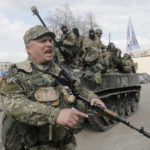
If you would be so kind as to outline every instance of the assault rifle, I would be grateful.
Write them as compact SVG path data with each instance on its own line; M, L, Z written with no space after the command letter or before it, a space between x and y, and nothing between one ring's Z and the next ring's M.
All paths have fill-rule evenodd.
M95 111L100 113L100 114L110 118L114 120L116 120L135 130L147 137L150 138L150 133L144 130L144 127L141 127L140 129L131 124L131 123L124 118L115 113L108 109L100 105L96 104L95 103L92 107L90 104L90 100L86 99L86 98L79 95L76 95L77 99L78 98L89 105L92 109L92 110L96 110ZM68 70L57 62L57 63L60 67L61 68L64 75L69 82L70 83L70 87L73 87L73 85L76 81L76 80ZM44 26L46 27L46 25L41 18L36 7L34 6L33 5L31 9L35 15L39 18L43 25Z

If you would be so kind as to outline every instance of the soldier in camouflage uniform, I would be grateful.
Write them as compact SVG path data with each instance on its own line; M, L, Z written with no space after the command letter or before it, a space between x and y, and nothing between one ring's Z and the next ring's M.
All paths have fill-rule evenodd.
M102 57L104 60L106 66L106 70L110 68L110 63L111 65L110 59L110 55L107 51L107 46L104 45L101 40L102 32L102 30L100 29L96 29L95 31L96 35L98 38L100 45L100 46L102 53Z
M75 48L76 37L74 33L72 31L68 30L67 26L66 25L62 25L61 28L61 29L63 33L60 38L58 44L59 42L59 45L61 49L65 60L68 65L74 64L74 59L76 55Z
M72 30L76 37L75 48L75 53L76 51L75 57L75 61L74 59L76 68L80 68L82 63L82 60L81 60L83 53L82 48L84 37L85 36L81 36L79 32L78 28L73 28Z
M28 60L18 63L12 65L9 69L6 77L3 82L1 86L0 92L2 96L2 101L4 108L4 114L2 122L2 139L5 150L74 150L76 146L76 142L73 134L76 127L80 121L80 117L84 118L88 117L85 113L85 105L72 94L67 81L63 74L62 70L53 60L53 46L51 36L51 32L45 27L39 25L32 28L25 33L24 38L25 43L28 56ZM79 80L72 86L73 93L80 94L86 97L91 100L91 106L95 103L99 104L104 106L104 104L100 101L96 95L89 91L84 88L81 88ZM73 106L77 109L72 109Z
M98 86L102 85L102 79L101 75L102 73L105 69L104 65L103 65L101 54L99 50L100 49L98 49L94 47L90 47L86 49L86 54L84 58L84 73L85 71L84 77L87 81L89 80L94 81L96 86Z
M122 57L123 67L123 72L127 73L131 73L131 72L135 73L136 71L134 63L130 55L126 53L125 52L123 59Z
M101 73L105 70L105 65L103 60L101 51L100 46L99 40L98 39L95 35L95 31L94 30L90 30L89 33L89 37L85 38L83 42L83 46L84 54L83 58L84 62L84 69L86 73L85 73L84 78L90 78L90 77L87 76L91 75L91 76L92 81L93 79L95 83L97 85L103 84L102 83Z
M122 64L121 60L122 62L121 57L121 50L117 48L116 47L114 44L115 43L109 43L108 48L107 46L107 50L110 55L110 69L109 67L108 72L117 72L122 68Z
M107 49L107 46L104 45L101 40L102 32L102 30L100 29L96 29L95 32L96 36L97 36L101 46L100 45L101 49L102 50Z
M101 47L100 43L96 35L95 36L95 32L92 28L89 32L89 36L84 38L83 43L83 48L82 46L83 50L85 56L86 52L86 48L91 47L95 47L101 51L100 47Z

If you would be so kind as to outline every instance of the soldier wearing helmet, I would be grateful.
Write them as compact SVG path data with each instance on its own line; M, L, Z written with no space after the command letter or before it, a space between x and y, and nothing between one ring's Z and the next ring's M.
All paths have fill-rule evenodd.
M96 34L99 38L100 40L102 35L102 30L100 29L96 29L95 32Z

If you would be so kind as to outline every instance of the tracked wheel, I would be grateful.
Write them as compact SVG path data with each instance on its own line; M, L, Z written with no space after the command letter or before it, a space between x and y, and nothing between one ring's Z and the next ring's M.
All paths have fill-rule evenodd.
M132 112L131 111L131 101L130 100L126 100L125 107L125 112L126 116L130 116Z
M138 107L138 103L135 98L132 98L131 103L131 108L132 112L136 112Z
M123 102L119 102L118 105L118 112L119 116L124 117L125 115L125 106Z
M110 108L110 110L116 113L117 115L118 111L117 113L117 107L114 105L113 104ZM113 119L111 119L111 123L115 124L116 122L117 124L117 121Z

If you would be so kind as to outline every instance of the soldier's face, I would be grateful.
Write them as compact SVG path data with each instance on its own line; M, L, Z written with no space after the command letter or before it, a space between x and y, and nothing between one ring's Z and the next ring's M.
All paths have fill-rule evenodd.
M95 38L95 32L90 32L89 35L90 38L93 39Z
M97 35L100 39L102 35L101 33L97 33Z
M65 27L61 29L63 30L62 31L64 34L67 33L68 29L69 28Z
M26 49L29 55L29 59L34 62L40 64L49 65L50 63L53 59L53 50L54 46L53 46L51 37L47 35L45 35L35 40L30 41L30 43L26 45Z

